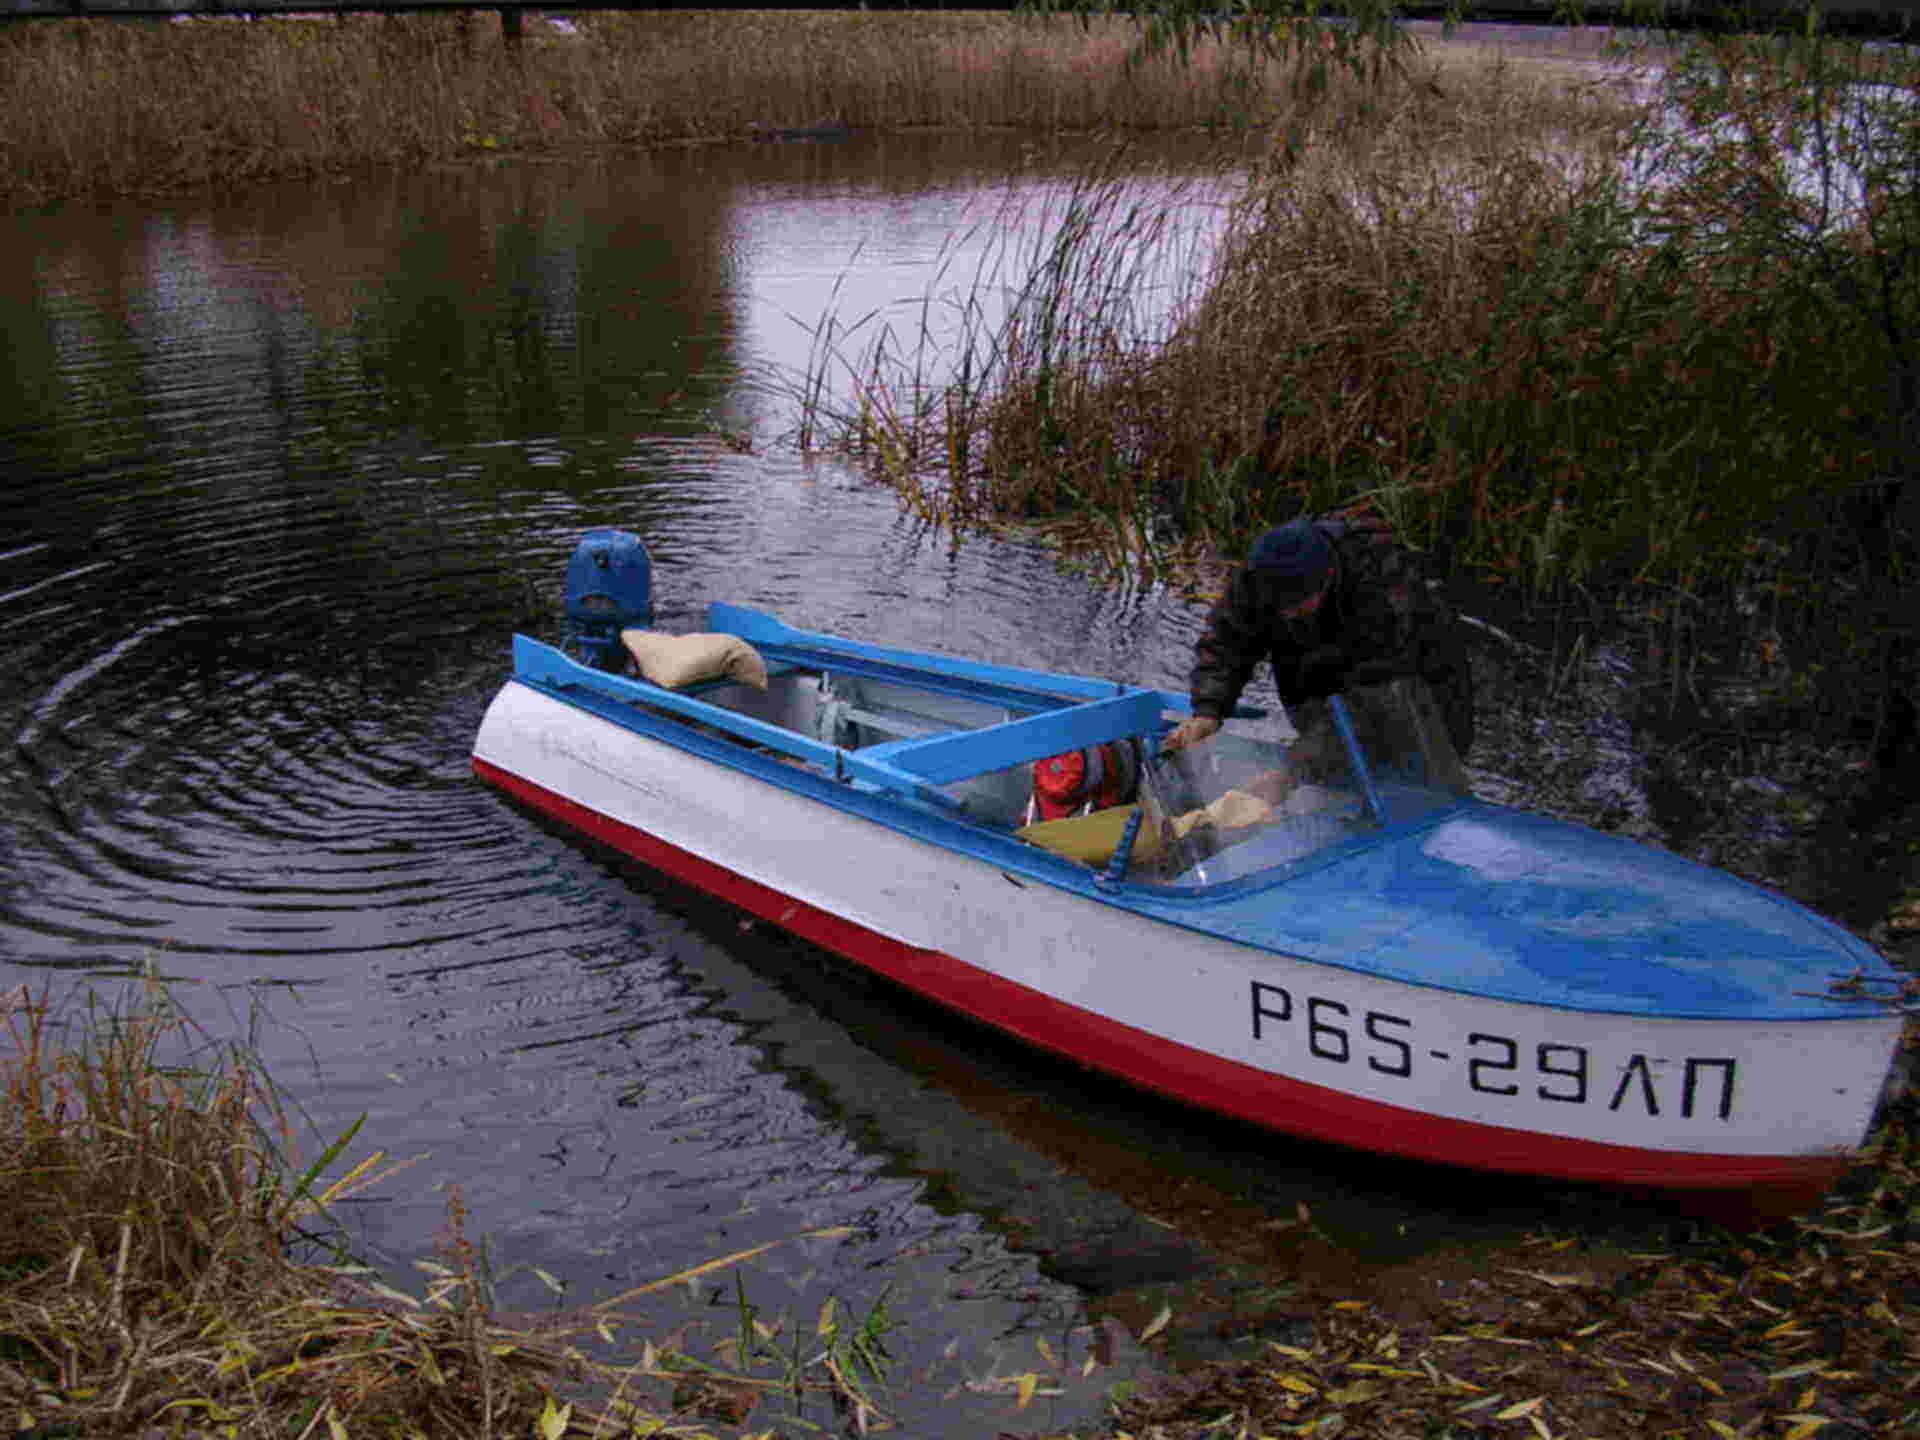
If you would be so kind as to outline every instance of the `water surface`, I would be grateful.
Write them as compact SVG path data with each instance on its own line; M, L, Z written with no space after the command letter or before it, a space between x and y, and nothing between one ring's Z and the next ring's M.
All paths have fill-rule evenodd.
M510 162L261 190L224 202L76 206L0 220L0 666L0 980L125 992L129 976L155 971L212 1034L247 1039L325 1141L364 1114L363 1142L412 1164L345 1210L358 1243L401 1284L440 1242L456 1188L515 1309L586 1305L735 1250L778 1242L739 1273L759 1313L808 1325L829 1298L896 1319L897 1411L917 1436L1081 1422L1146 1362L1132 1339L1167 1304L1175 1358L1211 1353L1250 1314L1284 1326L1307 1295L1353 1278L1311 1274L1293 1226L1301 1213L1376 1266L1572 1214L1597 1227L1642 1220L1586 1193L1433 1176L1200 1120L1000 1043L548 828L472 780L468 747L517 629L552 635L565 560L583 529L610 524L640 532L654 553L661 624L694 629L711 599L765 606L804 628L1181 688L1200 609L1166 591L1092 585L1019 536L952 546L847 467L794 453L792 398L767 378L804 369L821 315L936 316L941 285L969 287L1021 217L1044 227L1080 156L1023 141L922 137L666 151L567 163ZM1492 698L1482 785L1664 839L1623 714L1631 676L1599 661L1562 674L1512 655ZM736 1326L730 1273L634 1303L645 1321L702 1353ZM1056 1378L1024 1413L1012 1377L1038 1369ZM1218 210L1194 195L1188 243L1203 247Z

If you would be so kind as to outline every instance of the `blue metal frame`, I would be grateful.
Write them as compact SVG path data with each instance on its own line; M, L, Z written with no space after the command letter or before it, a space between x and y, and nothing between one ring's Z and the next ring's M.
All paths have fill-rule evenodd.
M958 687L947 691L1016 708L1039 709L1141 693L1155 694L1164 710L1190 714L1190 697L1183 693L1127 685L1103 679L966 660L951 656L868 644L824 633L795 629L764 611L717 601L708 607L707 629L740 637L766 655L886 679L897 679L938 691L942 679ZM1260 718L1266 711L1244 706L1234 712L1239 718Z
M516 677L550 690L587 689L615 699L671 712L816 765L838 778L859 780L949 809L953 803L935 787L1075 749L1154 732L1161 726L1165 692L1138 689L1097 699L1061 705L982 729L953 731L847 750L661 686L596 670L539 641L516 634L513 645ZM844 668L848 655L782 645L780 659L821 668ZM1008 692L1002 680L990 680L978 690L957 685L959 676L948 673L951 691L1003 702ZM1046 698L1024 691L1031 707Z
M1353 726L1349 712L1342 697L1336 694L1330 697L1330 708L1338 730L1347 749L1354 772L1360 783L1367 804L1376 822L1383 826L1389 823L1389 817L1373 777L1371 768Z

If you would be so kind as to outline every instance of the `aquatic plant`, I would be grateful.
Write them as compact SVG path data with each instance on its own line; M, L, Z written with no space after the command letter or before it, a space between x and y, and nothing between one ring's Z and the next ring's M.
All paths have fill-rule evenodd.
M939 339L841 326L803 389L817 433L858 440L820 375L833 364L912 426L969 425L965 439L935 432L908 447L927 461L898 479L914 506L959 528L1006 520L1055 522L1107 561L1173 573L1208 551L1232 553L1278 509L1360 490L1376 492L1417 544L1441 534L1442 499L1483 479L1468 467L1516 441L1552 395L1570 360L1543 332L1578 335L1582 319L1565 311L1614 259L1602 219L1606 171L1597 158L1577 170L1548 155L1553 136L1580 134L1583 152L1601 157L1628 117L1612 90L1537 83L1501 64L1433 65L1374 89L1347 83L1300 112L1246 175L1244 150L1222 155L1218 191L1232 198L1211 257L1178 230L1197 185L1131 171L1123 149L1078 181L1053 215L1013 217L1038 234L1004 312L971 297L950 303ZM1522 543L1520 526L1491 526L1488 544ZM1483 514L1509 502L1485 484L1473 502ZM943 471L940 459L960 454L967 466Z

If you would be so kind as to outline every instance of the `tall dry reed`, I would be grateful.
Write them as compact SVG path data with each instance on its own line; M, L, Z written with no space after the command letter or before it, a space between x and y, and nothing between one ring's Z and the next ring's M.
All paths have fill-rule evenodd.
M19 203L94 190L143 192L455 158L493 150L556 150L573 146L714 140L798 127L1014 126L1060 130L1162 128L1239 123L1257 93L1243 63L1208 47L1189 70L1170 64L1127 65L1132 32L1117 21L1091 25L992 14L690 12L577 15L570 34L533 19L522 44L504 45L492 17L428 16L142 22L39 22L0 31L0 197Z
M300 1304L305 1293L290 1255L314 1211L313 1180L335 1152L303 1178L286 1169L287 1115L271 1087L238 1050L209 1047L158 986L124 1012L93 1002L65 1016L21 990L7 997L0 1039L0 1206L10 1221L0 1235L0 1329L8 1336L0 1392L22 1414L47 1413L103 1431L152 1409L152 1391L170 1364L218 1363L254 1317Z
M1439 548L1480 573L1550 587L1618 579L1694 591L1743 583L1758 570L1829 565L1836 518L1876 454L1868 416L1884 408L1891 339L1872 317L1817 303L1811 278L1784 253L1769 267L1726 245L1723 227L1659 228L1684 197L1650 188L1634 163L1650 132L1646 105L1599 71L1578 87L1498 64L1425 70L1278 126L1272 151L1245 180L1217 257L1171 334L1125 304L1142 241L1162 220L1138 210L1139 185L1118 177L1084 186L1047 249L1033 257L1021 305L1004 322L975 328L957 376L868 347L840 361L860 381L841 428L929 517L959 526L1041 518L1113 562L1176 576L1238 554L1257 529L1299 509L1367 499L1388 513L1411 543Z

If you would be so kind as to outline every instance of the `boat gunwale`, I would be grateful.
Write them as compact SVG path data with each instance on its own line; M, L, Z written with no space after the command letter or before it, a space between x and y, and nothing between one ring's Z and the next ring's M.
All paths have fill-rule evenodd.
M795 628L762 610L715 601L708 606L708 629L740 638L762 651L781 648L806 653L816 663L857 661L863 664L895 668L900 677L931 686L942 680L956 681L985 699L990 688L1059 706L1112 698L1125 693L1150 690L1161 696L1166 708L1183 713L1192 713L1188 695L1094 677L1003 665L937 653L877 645L847 637ZM1235 714L1258 718L1266 712L1241 706Z
M1215 927L1187 921L1167 911L1209 910L1235 905L1367 850L1417 833L1473 807L1466 798L1413 820L1369 830L1318 851L1244 875L1204 885L1175 885L1127 876L1109 879L1096 867L1058 854L962 812L957 803L930 783L895 766L675 690L595 670L538 641L515 636L515 681L618 726L872 820L906 830L927 842L1083 894L1204 933L1222 935ZM519 662L526 656L556 656L565 661L573 684L554 683L536 666L530 671ZM1137 690L1125 695L1064 702L1066 709L1169 693ZM781 659L822 668L836 668L825 658L790 648ZM804 769L741 747L733 740L745 740L805 763ZM706 724L732 738L718 741L683 722ZM917 672L900 665L887 678L917 680ZM928 828L937 821L960 828L957 836Z

